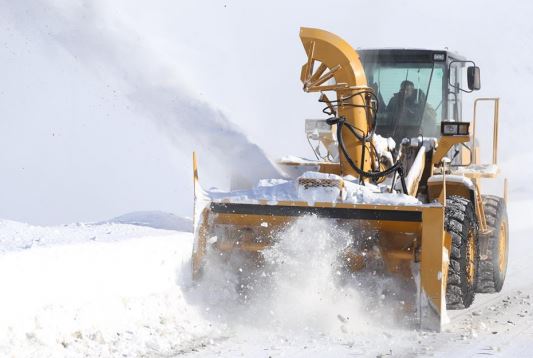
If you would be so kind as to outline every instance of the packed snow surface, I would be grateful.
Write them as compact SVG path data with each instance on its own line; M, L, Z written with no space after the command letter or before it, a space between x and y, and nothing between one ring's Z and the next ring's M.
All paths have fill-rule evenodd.
M317 202L360 204L405 205L416 205L421 203L416 198L400 193L394 193L382 192L380 187L370 184L363 185L358 184L359 180L351 176L340 177L334 174L308 171L295 180L275 179L261 179L256 186L249 190L239 190L228 192L212 189L206 194L215 202L229 201L239 203L257 203L264 201L274 205L280 201L305 201L312 205ZM340 186L319 186L306 188L300 183L300 179L332 180L339 182Z

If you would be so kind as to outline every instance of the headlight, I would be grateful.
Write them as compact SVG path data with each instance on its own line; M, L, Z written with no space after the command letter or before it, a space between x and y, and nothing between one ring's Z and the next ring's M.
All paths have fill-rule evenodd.
M459 124L458 129L458 134L461 135L468 135L469 133L469 127L470 123L465 123L463 124Z
M469 133L469 127L470 123L468 122L442 122L441 125L441 131L442 135L446 136L457 135L468 135Z

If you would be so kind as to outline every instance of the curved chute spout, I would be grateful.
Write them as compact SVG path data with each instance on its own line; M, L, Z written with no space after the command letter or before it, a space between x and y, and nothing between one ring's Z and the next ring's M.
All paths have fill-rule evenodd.
M332 33L319 29L301 27L300 32L300 37L308 58L302 69L301 78L305 92L314 92L335 91L337 98L337 116L346 118L346 121L366 134L369 129L367 118L367 111L364 107L369 103L369 98L363 94L359 95L353 95L363 91L373 91L367 85L365 73L357 52L344 40ZM346 148L356 166L365 171L369 170L372 158L367 154L371 151L366 150L367 155L362 160L363 143L348 132L343 130L342 137ZM340 156L341 171L343 175L359 176L348 162L341 151ZM334 84L328 84L333 80Z

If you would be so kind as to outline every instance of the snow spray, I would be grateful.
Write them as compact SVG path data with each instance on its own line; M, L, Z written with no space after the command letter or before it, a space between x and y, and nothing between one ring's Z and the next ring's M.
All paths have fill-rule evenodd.
M333 220L318 218L314 216L306 216L297 220L275 235L272 246L262 251L259 262L239 253L223 253L209 248L203 275L192 300L203 305L210 318L229 325L259 328L281 333L294 334L300 332L338 337L348 336L363 331L367 333L377 328L376 318L388 316L386 294L395 290L393 280L387 280L370 272L353 277L344 269L341 254L346 247L353 244L353 234ZM219 236L215 240L224 240Z
M174 63L166 63L156 56L135 30L115 21L111 24L107 23L98 3L85 2L73 4L58 4L50 2L35 17L35 29L40 34L52 37L61 46L90 71L114 88L118 96L123 96L129 100L134 108L155 124L177 149L190 155L194 151L200 152L200 160L205 170L221 179L231 177L231 183L234 188L243 188L253 186L260 178L278 178L282 176L276 167L259 147L248 139L246 135L219 110L210 104L196 98L192 94L178 74L179 60ZM26 9L14 6L11 10L25 13ZM213 181L213 185L221 185Z

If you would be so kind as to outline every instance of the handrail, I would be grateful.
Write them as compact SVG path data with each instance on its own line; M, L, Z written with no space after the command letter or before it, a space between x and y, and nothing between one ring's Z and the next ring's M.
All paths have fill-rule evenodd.
M474 164L478 164L478 149L475 142L476 136L476 130L477 108L477 103L483 101L487 101L494 102L493 117L493 142L492 165L497 165L498 141L499 117L499 105L500 97L487 97L485 98L479 98L475 99L474 104L473 116L472 127L472 153Z

